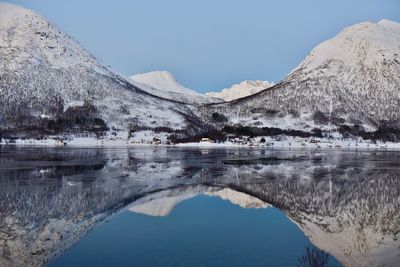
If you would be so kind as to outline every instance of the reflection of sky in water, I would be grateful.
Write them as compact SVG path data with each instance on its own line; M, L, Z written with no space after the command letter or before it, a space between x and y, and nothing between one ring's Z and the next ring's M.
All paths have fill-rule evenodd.
M180 203L167 217L157 217L144 215L127 211L116 216L110 221L95 229L64 254L52 262L49 266L295 266L305 250L310 243L302 231L285 216L282 212L275 208L245 209L216 197L200 195ZM335 266L340 266L338 262L331 257L331 263Z

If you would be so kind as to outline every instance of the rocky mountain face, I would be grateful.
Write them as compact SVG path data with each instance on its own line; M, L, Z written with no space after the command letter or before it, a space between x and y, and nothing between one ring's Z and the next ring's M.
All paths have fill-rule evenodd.
M254 94L271 87L275 84L274 83L266 81L262 81L258 80L254 81L249 80L245 80L237 84L232 85L230 88L226 88L219 92L210 92L205 94L209 96L222 99L226 101L230 101L245 97Z
M164 71L154 71L149 73L138 74L131 76L130 79L133 84L138 86L147 92L164 98L178 101L191 104L198 105L210 103L224 102L222 100L204 95L192 90L187 88L180 84L170 72Z
M230 124L238 124L255 127L280 127L310 131L315 128L360 134L370 131L398 128L400 127L400 33L400 24L385 19L377 23L367 22L354 25L343 30L337 36L318 45L301 64L290 73L286 79L267 90L226 104L213 105L214 110L223 114L228 118Z
M0 117L3 133L23 135L35 134L36 136L69 132L103 132L107 130L119 130L124 131L140 129L149 129L166 128L170 131L177 131L192 128L200 127L200 122L192 113L192 107L151 94L132 84L95 58L82 48L79 43L35 12L10 4L0 3Z

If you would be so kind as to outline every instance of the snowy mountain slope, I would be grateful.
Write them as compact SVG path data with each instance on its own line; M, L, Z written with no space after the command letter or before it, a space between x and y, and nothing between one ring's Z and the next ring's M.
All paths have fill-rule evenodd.
M245 97L259 92L270 87L274 85L275 84L267 81L262 81L256 80L258 81L245 80L247 81L242 81L241 83L232 85L230 88L226 88L224 89L220 92L210 92L205 94L209 96L222 99L226 101L230 101Z
M290 121L288 126L308 131L316 127L320 128L327 127L338 128L344 126L362 125L367 130L373 130L383 125L390 125L390 127L400 127L400 24L386 20L377 23L367 22L354 25L345 29L333 38L322 43L312 50L309 56L282 81L268 90L225 104L214 105L215 110L224 114L229 117L230 123L238 123L250 126L263 127L278 127L281 120Z
M147 92L161 97L186 103L195 104L200 104L222 102L221 100L201 94L197 92L187 88L180 84L170 72L164 71L154 71L151 72L130 76L130 79L134 85L136 85L140 87Z
M92 131L110 129L122 130L135 129L153 129L157 127L167 127L174 130L183 129L190 125L189 121L196 121L190 108L183 104L161 98L150 94L133 85L100 62L82 48L76 41L38 14L30 10L22 8L12 4L0 3L0 117L4 128L20 133L26 131L52 132L84 130Z

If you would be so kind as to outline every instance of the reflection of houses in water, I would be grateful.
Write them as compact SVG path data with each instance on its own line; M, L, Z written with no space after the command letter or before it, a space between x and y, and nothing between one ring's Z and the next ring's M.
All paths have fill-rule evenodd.
M41 265L73 244L95 226L124 207L136 204L136 210L149 211L152 206L137 205L153 202L153 207L157 207L157 198L172 195L172 204L180 196L207 192L240 205L260 206L272 204L287 214L310 238L315 245L333 255L347 266L373 266L380 265L395 266L399 264L400 204L398 200L400 189L398 185L400 173L394 156L385 152L373 153L354 153L298 151L292 152L269 151L243 150L223 156L210 149L206 155L199 150L172 151L150 148L146 150L64 150L20 152L27 157L41 159L29 168L16 170L6 160L0 163L0 226L3 231L0 235L0 246L3 254L0 258L0 265ZM159 210L160 214L173 208L173 205L168 205Z

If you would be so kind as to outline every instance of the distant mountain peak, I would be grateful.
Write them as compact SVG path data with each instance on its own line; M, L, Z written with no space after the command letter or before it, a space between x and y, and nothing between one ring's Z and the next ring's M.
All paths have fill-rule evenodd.
M137 85L149 93L161 97L173 100L191 104L204 104L208 103L223 102L219 99L213 98L190 89L184 86L177 81L173 75L173 74L167 71L154 71L141 74L137 74L129 77L133 85Z
M147 73L137 74L130 77L130 78L135 81L152 87L159 90L170 92L189 94L196 95L201 95L201 94L192 90L187 88L178 82L175 78L170 72L166 71L152 71Z
M226 88L219 92L210 92L205 95L209 95L208 96L222 99L226 101L230 101L257 93L274 85L274 83L266 81L256 80L245 80L237 84L233 84L230 88Z
M387 19L383 18L385 19L381 19L377 24L382 25L392 25L400 28L400 23Z

